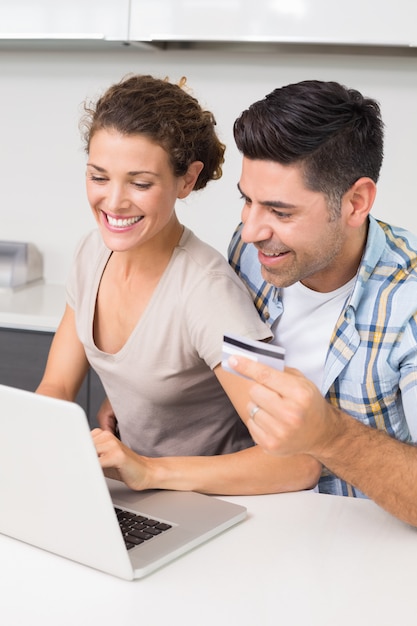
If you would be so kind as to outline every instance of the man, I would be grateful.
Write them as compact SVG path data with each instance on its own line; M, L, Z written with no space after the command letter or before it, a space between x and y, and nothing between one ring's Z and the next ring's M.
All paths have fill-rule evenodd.
M318 489L325 493L369 497L397 517L417 527L417 361L417 236L378 221L370 216L383 156L383 126L378 103L334 82L306 81L277 89L248 108L234 123L234 136L243 159L239 189L244 200L241 223L230 245L230 262L250 290L261 317L271 325L274 341L286 349L286 370L280 372L240 357L230 359L232 368L257 382L251 389L247 425L256 443L268 452L282 457L298 454L309 454L324 465Z

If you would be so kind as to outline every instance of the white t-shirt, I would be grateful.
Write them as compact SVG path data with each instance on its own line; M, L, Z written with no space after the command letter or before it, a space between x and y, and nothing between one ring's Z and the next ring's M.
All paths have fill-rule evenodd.
M321 389L324 367L331 336L338 318L345 302L352 290L355 281L355 277L338 289L326 293L314 291L306 287L300 281L282 290L283 314L273 325L274 338L272 342L285 348L285 365L296 368L312 381Z

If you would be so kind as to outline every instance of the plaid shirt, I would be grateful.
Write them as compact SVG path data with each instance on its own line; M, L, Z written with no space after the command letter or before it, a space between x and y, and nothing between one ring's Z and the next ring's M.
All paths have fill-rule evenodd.
M402 229L385 224L370 217L367 244L351 295L347 300L333 331L327 355L321 392L329 402L365 424L381 430L404 442L417 443L417 237ZM283 313L283 307L279 290L263 280L255 246L241 242L240 237L241 224L235 232L229 247L229 263L249 288L261 318L270 325ZM324 469L319 485L319 492L363 497L360 491Z

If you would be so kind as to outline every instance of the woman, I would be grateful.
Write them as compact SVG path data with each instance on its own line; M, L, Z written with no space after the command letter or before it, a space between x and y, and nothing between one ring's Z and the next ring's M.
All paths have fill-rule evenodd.
M255 446L238 414L246 412L248 382L221 369L222 334L228 330L257 339L270 338L270 330L261 322L248 293L221 255L180 224L175 211L176 200L186 198L193 190L202 189L211 180L221 177L224 149L216 134L214 118L181 86L149 76L132 76L109 88L93 107L87 106L83 124L87 156L87 196L98 227L79 243L67 289L67 307L53 342L39 392L73 401L90 364L100 376L116 420L112 428L95 429L92 434L100 460L107 475L121 479L134 489L163 488L222 493L254 493L308 487L317 479L315 465L306 457L275 461ZM276 466L283 467L278 480Z

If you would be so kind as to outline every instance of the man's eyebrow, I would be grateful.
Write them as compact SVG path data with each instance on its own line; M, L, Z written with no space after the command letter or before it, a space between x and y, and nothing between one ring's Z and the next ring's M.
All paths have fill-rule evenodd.
M275 208L280 209L295 209L297 205L295 205L281 201L273 200L264 200L266 201L261 201L258 203L262 206ZM251 200L247 194L245 194L241 188L239 182L237 185L239 191L243 197L249 200Z

